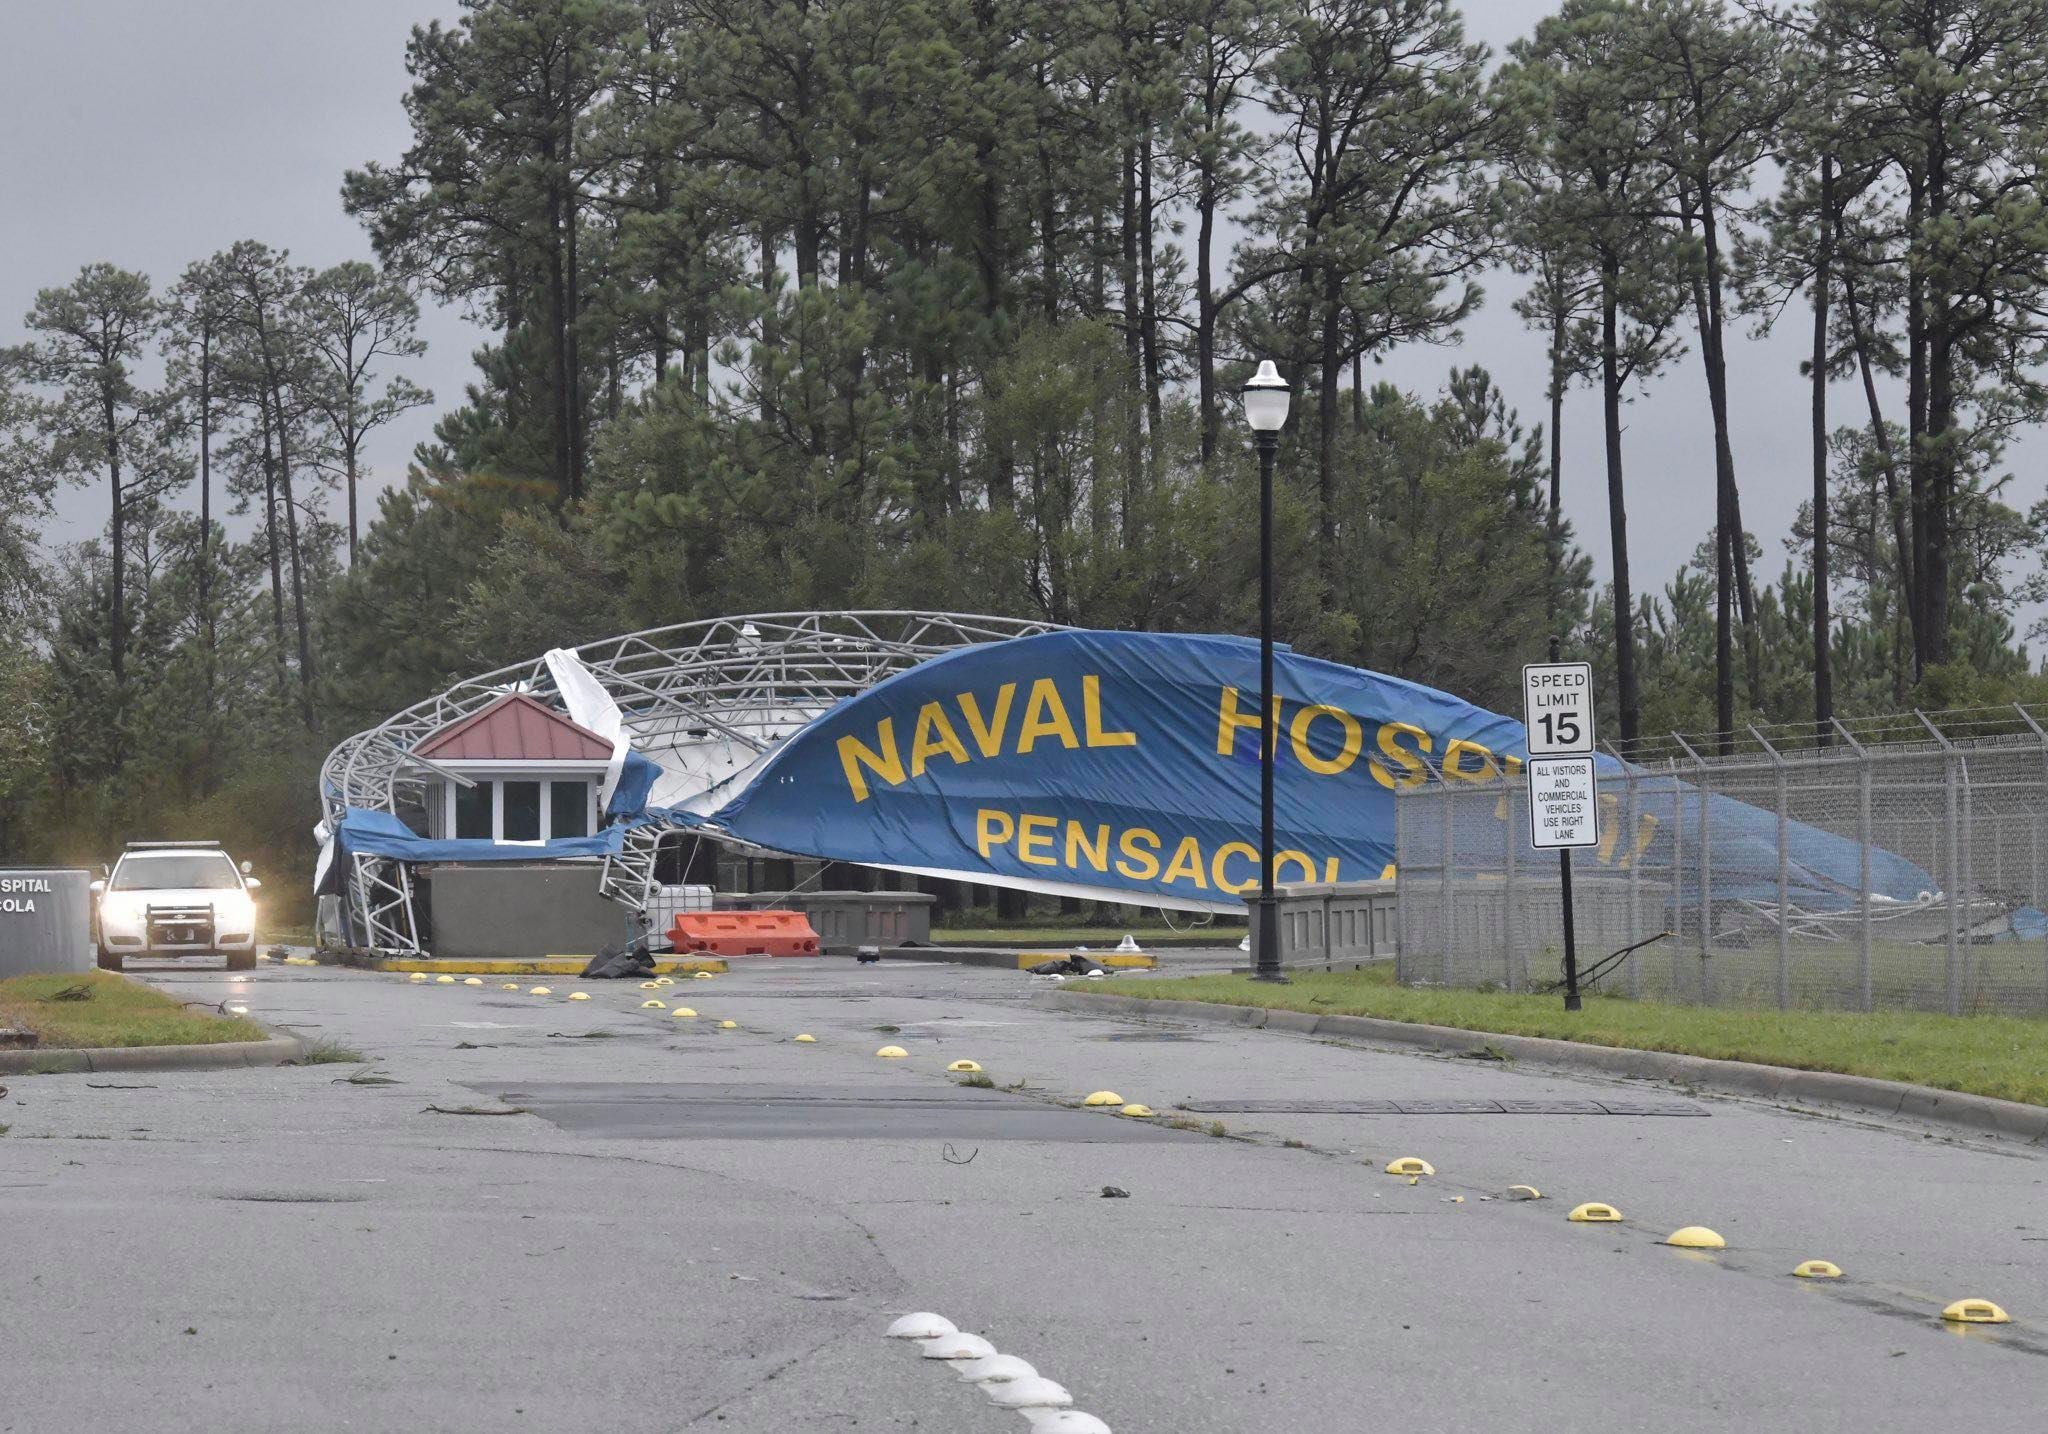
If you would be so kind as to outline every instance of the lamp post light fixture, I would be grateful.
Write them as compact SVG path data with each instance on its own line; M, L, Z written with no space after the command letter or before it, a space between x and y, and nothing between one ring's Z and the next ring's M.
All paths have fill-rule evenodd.
M1280 964L1278 907L1274 884L1274 764L1277 745L1274 706L1273 588L1273 476L1279 433L1288 415L1292 392L1272 360L1263 360L1241 391L1242 405L1256 445L1260 464L1260 722L1257 728L1260 742L1260 893L1251 903L1255 980L1285 984Z

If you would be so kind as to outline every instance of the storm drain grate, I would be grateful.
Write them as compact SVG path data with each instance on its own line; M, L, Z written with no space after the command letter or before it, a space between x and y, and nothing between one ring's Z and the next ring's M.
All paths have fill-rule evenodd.
M1177 1109L1198 1113L1366 1115L1441 1115L1464 1114L1584 1115L1704 1117L1710 1114L1705 1108L1687 1102L1671 1100L1507 1099L1437 1098L1396 1098L1388 1099L1332 1100L1295 1099L1191 1101L1178 1103Z

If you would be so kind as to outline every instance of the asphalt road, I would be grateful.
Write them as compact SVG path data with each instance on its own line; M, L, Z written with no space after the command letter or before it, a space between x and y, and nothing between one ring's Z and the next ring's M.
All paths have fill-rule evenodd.
M550 981L552 997L321 968L152 976L194 1002L240 994L260 1018L364 1051L368 1062L259 1071L7 1077L0 1143L0 1431L482 1430L999 1431L1030 1427L883 1330L897 1312L933 1309L1030 1361L1120 1434L1356 1430L2038 1430L2048 1419L2048 1153L1933 1132L1267 1032L1135 1024L1034 1007L1029 978L1003 972L821 961L763 963L657 994L703 1014L678 1022L633 984ZM1163 1129L1062 1105L1105 1086L1170 1115L1178 1104L1393 1102L1405 1113L1236 1112L1200 1115L1201 1130ZM2015 1323L1957 1330L1935 1315L1963 1295L1997 1300ZM1709 1257L1656 1243L1693 1222L1721 1231L1730 1249ZM1618 1205L1625 1225L1571 1225L1564 1214L1585 1199ZM956 1090L946 1062L977 1059L1000 1088ZM1835 1260L1850 1278L1827 1284L1788 1277L1809 1256ZM1396 1155L1424 1156L1439 1172L1413 1185L1381 1169ZM1540 1187L1540 1202L1491 1199L1514 1182Z

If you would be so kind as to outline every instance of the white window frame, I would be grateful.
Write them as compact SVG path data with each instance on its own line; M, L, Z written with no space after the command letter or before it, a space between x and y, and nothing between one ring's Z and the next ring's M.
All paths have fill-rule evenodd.
M495 845L541 846L552 839L552 787L557 781L582 783L587 792L586 835L594 835L600 830L597 794L607 766L603 761L578 763L501 761L493 762L450 761L439 764L491 789L491 839ZM536 841L508 841L504 835L504 785L505 781L537 781L540 785L540 838ZM458 783L444 782L441 809L444 832L452 839L456 834L456 798Z

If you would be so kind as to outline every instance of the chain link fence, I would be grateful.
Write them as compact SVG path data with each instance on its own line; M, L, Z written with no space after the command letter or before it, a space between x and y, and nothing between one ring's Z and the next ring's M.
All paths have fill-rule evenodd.
M1747 731L1736 750L1709 755L1697 738L1605 758L1598 777L1599 845L1572 854L1577 963L1596 991L1678 1002L1761 1007L2048 1014L2048 731L2025 709L2006 708L1995 718L1965 712L1836 725L1824 746L1811 733ZM1515 762L1480 774L1438 772L1400 794L1396 807L1398 975L1402 982L1539 992L1561 985L1563 945L1559 855L1531 847L1526 777Z

